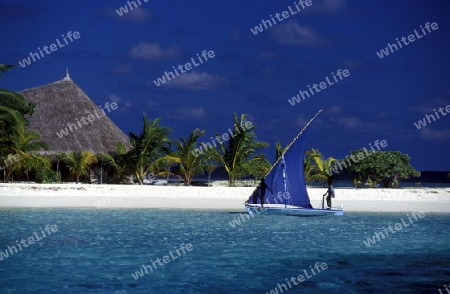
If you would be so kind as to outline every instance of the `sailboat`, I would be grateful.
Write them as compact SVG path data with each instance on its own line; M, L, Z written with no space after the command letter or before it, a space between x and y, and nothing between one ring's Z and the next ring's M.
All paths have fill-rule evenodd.
M264 200L259 197L261 186L257 188L245 203L245 208L249 214L269 214L286 215L309 216L329 216L333 215L342 216L344 212L343 206L324 209L322 203L322 208L312 208L306 187L306 183L304 175L303 160L306 144L306 139L308 131L314 121L323 110L321 109L305 126L300 132L286 148L283 152L281 156L273 165L270 170L263 179L266 186Z

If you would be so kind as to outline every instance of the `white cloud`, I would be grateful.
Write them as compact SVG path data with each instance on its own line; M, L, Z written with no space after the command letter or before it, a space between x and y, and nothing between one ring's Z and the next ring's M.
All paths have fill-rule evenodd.
M333 14L345 12L348 8L347 5L346 0L323 0L319 2L316 1L312 6L305 10L304 11L303 13L310 14Z
M126 14L121 16L128 20L132 22L146 22L152 20L153 20L153 15L151 10L146 8L138 7Z
M306 118L302 115L299 115L295 120L295 126L301 127L301 128L305 127L305 126L309 121L310 120Z
M342 112L344 110L341 107L337 106L333 106L327 110L326 109L326 113L331 114L337 114Z
M271 30L271 37L279 43L284 44L297 44L313 46L321 45L325 45L328 41L318 33L312 29L308 27L304 26L300 26L296 21L290 20L276 26Z
M364 64L364 63L360 61L350 60L346 60L342 62L341 61L340 65L351 68L359 68L365 65Z
M339 118L331 118L330 120L336 127L336 125L351 129L355 130L356 129L362 129L365 127L362 122L358 118L354 117L341 117Z
M114 93L111 93L108 97L108 99L112 102L113 102L117 103L120 109L125 110L125 108L129 108L133 105L132 104L129 100L124 99L118 95Z
M167 81L167 86L171 87L178 88L193 90L208 90L212 89L228 84L226 79L217 75L212 75L208 73L204 72L202 73L192 72L190 73L184 73L168 82Z
M242 32L240 30L236 29L232 31L229 36L229 40L232 41L239 41L244 40L243 35L242 37Z
M175 46L165 49L161 47L159 43L150 43L142 41L130 49L130 56L134 58L146 60L174 59L178 58L181 54L180 49Z
M442 106L444 113L445 111L446 106L450 104L450 102L448 98L444 98L438 97L437 98L427 99L423 99L426 101L421 105L419 105L410 109L413 112L420 113L424 115L427 114L432 114L436 111L439 111L440 106L441 108Z
M122 100L119 95L115 94L110 94L108 97L110 101L118 103Z
M110 72L113 74L128 74L132 72L133 70L132 66L130 65L118 65L120 66L115 66L110 68Z
M323 2L319 4L320 3L316 4L319 8L318 9L319 11L332 13L339 12L345 9L346 9L346 0L324 0Z
M420 137L427 140L441 140L450 139L450 129L436 130L434 130L429 127L425 127L425 128L420 129Z
M389 116L389 113L384 111L377 113L377 118L383 119Z
M423 114L432 112L433 108L434 107L418 106L414 108L413 107L413 112L422 113L423 113Z
M126 2L125 2L123 6L121 7L125 6L128 8L128 12L123 14L121 17L119 14L115 11L120 9L120 7L113 8L111 7L106 7L102 9L102 14L109 17L113 18L119 21L125 22L142 23L146 22L151 21L154 19L153 14L151 10L147 8L138 7L131 10L130 9Z
M171 115L171 117L179 119L193 118L196 119L203 118L207 116L207 114L204 108L200 106L201 107L181 108L177 108L173 109L173 111Z

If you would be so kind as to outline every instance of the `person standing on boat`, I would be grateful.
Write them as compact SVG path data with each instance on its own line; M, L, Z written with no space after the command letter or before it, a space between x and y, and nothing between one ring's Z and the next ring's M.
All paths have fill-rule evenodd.
M266 179L262 178L259 186L260 193L261 205L262 207L264 203L265 193L266 188L270 190L269 191L272 193L274 192L266 185L265 180Z
M334 192L334 188L331 183L328 185L328 189L327 192L322 196L327 196L327 198L326 199L328 208L326 209L331 209L332 204L331 202L331 198L334 198L335 196Z

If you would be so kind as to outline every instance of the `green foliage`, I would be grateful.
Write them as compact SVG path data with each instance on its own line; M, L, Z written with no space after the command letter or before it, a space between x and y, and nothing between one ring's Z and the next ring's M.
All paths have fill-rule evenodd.
M203 135L205 132L198 129L194 129L187 139L182 138L178 141L176 143L177 150L173 153L172 157L176 158L180 168L179 172L183 176L185 185L191 185L192 178L196 175L204 172L211 168L208 161L209 157L207 153L201 152L199 153L195 151L196 144L199 137Z
M258 166L261 166L261 160L265 160L264 155L256 155L257 151L268 146L268 144L264 142L256 140L256 135L254 132L256 126L250 123L246 124L247 121L244 113L239 118L237 114L234 114L233 131L233 136L230 136L229 141L221 141L216 149L211 149L207 151L213 160L223 165L227 173L229 178L228 180L229 186L234 186L237 178L253 174L255 170L258 170Z
M363 181L367 181L370 185L374 187L379 184L386 188L391 187L397 187L401 179L408 179L411 177L420 177L420 172L416 170L409 164L410 160L409 156L398 151L382 151L370 152L368 156L363 149L360 150L353 150L350 155L346 156L341 162L342 163L346 162L347 167L344 170L353 177L354 182ZM366 156L362 156L363 153Z
M262 155L256 155L251 161L245 162L241 165L239 170L236 171L236 175L238 178L242 178L248 176L250 176L258 180L262 178L269 172L271 167L271 163Z
M40 183L46 184L51 183L60 183L61 181L61 175L55 171L51 169L38 169L35 174L36 178L36 180Z
M0 89L0 158L6 157L11 154L16 154L20 155L20 163L16 162L12 165L7 166L4 171L5 180L8 180L14 171L24 171L28 175L33 161L42 160L34 155L34 152L47 148L47 144L39 141L40 135L38 132L27 129L28 122L25 115L32 115L35 104L28 103L22 95L5 89ZM14 67L2 64L0 64L0 77L5 72ZM24 164L25 161L30 161L28 165Z
M124 143L118 142L115 146L115 151L108 154L100 153L95 156L101 161L104 166L112 171L116 180L120 183L124 183L126 176L133 174L133 170L127 149Z
M336 163L338 160L332 157L330 157L325 160L319 150L313 148L305 152L304 166L305 180L308 182L321 182L325 184L331 184L335 181L336 174L330 173L330 169L332 165Z
M14 110L18 112L23 116L28 115L32 115L34 110L35 104L27 102L23 96L21 94L17 93L4 89L0 89L0 106L6 107L10 109Z
M0 158L8 157L8 154L14 154L16 149L18 149L16 143L21 134L25 128L25 124L22 116L17 112L8 108L0 106Z
M3 75L3 71L4 72L8 71L15 67L17 66L13 65L10 65L0 64L0 79Z
M157 176L167 174L167 172L163 172L172 164L178 161L176 158L170 156L171 150L171 142L168 136L171 132L170 128L159 125L159 119L157 118L152 121L148 119L145 112L143 115L143 129L141 134L137 135L130 133L130 137L132 148L129 153L129 157L133 168L133 172L141 186L144 178L147 173L152 173Z
M285 150L286 149L282 147L281 142L276 142L275 145L275 162L280 158Z
M21 94L5 89L0 89L0 110L1 108L0 114L6 115L4 114L9 112L4 109L6 108L20 114L21 121L27 126L28 122L25 116L28 115L32 115L35 105L36 104L27 102L25 98ZM0 64L0 77L2 77L3 73L8 71L15 67L14 65L8 65ZM5 122L2 118L0 122ZM10 115L16 116L10 113L8 114ZM16 120L17 118L10 118Z
M19 171L25 173L28 181L29 178L29 173L33 171L46 170L50 169L51 167L51 162L49 158L30 153L20 153L20 160L14 164L13 170L15 171Z
M84 151L82 152L69 152L61 155L61 159L69 169L70 172L76 176L76 181L78 184L80 176L87 175L90 170L92 164L96 163L98 161L95 155L89 151Z

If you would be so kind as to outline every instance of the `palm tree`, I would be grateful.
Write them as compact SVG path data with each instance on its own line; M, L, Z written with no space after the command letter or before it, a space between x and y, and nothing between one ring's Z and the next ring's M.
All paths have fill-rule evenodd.
M198 129L194 129L187 139L181 138L180 141L176 142L177 151L173 152L173 157L177 158L178 163L180 168L179 173L183 176L185 185L191 185L192 178L196 175L202 173L210 168L208 161L209 157L207 153L199 152L194 152L198 138L206 132Z
M256 181L262 178L269 172L271 167L271 163L266 159L264 155L257 155L256 157L251 160L243 164L243 169L242 167L243 172L242 177L248 176L252 176L254 180L253 186L254 185L256 185Z
M256 135L253 131L257 128L252 124L246 124L246 117L243 113L239 118L237 114L234 114L233 135L229 136L229 140L225 141L217 140L220 142L217 148L211 149L207 151L213 160L223 165L228 175L228 182L229 186L234 186L237 178L251 174L249 167L260 164L259 160L265 160L265 155L256 155L257 151L268 146L268 144L264 142L256 140Z
M214 164L209 156L208 157L208 158L206 166L206 170L208 173L208 180L207 185L210 186L211 176L212 173L218 166Z
M322 182L327 184L331 184L335 179L336 175L330 172L331 166L339 161L331 156L325 160L319 150L314 148L309 151L304 152L307 154L305 162L306 166L305 171L305 178L310 182L316 181L318 182Z
M38 132L26 129L26 124L23 116L16 111L2 106L0 106L0 119L1 123L10 123L7 128L0 128L0 132L2 135L0 141L0 157L6 157L13 154L18 156L18 160L13 163L15 164L6 166L4 170L4 180L7 180L11 176L13 171L17 171L25 167L31 168L33 166L38 168L37 163L42 163L44 168L49 168L49 161L47 161L42 157L35 155L36 151L44 150L48 148L47 144L38 140L41 138ZM28 172L31 169L26 169L25 171L28 179ZM26 161L33 161L28 164L25 164Z
M66 165L71 173L76 176L76 183L78 184L80 176L87 175L89 172L92 164L96 163L98 161L95 155L89 151L84 151L82 152L70 152L63 154L61 159Z
M171 132L170 128L159 125L159 119L157 118L152 121L149 121L145 112L143 113L143 130L141 134L137 135L130 133L130 137L132 148L130 151L130 158L133 168L133 172L137 179L139 184L143 185L143 180L147 173L152 173L156 176L168 175L167 166L177 162L178 159L170 155L171 151L171 142L168 136Z
M32 171L36 171L42 169L47 170L51 168L51 162L49 158L41 156L35 154L31 154L27 153L25 157L21 157L19 162L17 162L14 166L14 171L20 171L24 173L25 173L27 181L29 180L29 173Z
M28 122L25 115L32 115L33 111L35 105L27 102L23 96L17 93L4 89L0 89L0 158L10 157L13 155L16 160L13 165L9 165L4 168L4 180L8 179L14 171L24 168L28 179L28 173L33 165L36 167L38 162L42 163L45 169L49 164L45 159L36 155L35 152L47 148L47 144L39 141L40 137L39 133L35 131L27 130ZM2 73L14 67L15 66L0 64L0 78Z
M280 142L276 142L275 145L275 162L280 158L285 150L285 148L283 148Z
M132 170L130 162L129 154L125 144L121 142L117 142L115 146L115 152L108 154L100 153L96 155L99 160L108 168L112 170L116 179L117 179L119 183L123 183L126 176L132 174Z
M0 64L0 77L2 77L2 73L7 71L17 66L13 65L10 65Z
M15 110L5 106L0 106L0 152L2 156L12 153L17 147L17 142L21 136L25 133L26 122L22 114Z

